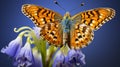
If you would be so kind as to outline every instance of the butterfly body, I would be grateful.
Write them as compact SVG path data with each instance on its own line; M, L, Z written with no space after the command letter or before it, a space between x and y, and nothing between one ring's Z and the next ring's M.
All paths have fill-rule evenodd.
M69 12L65 12L67 13L65 14L62 21L61 22L63 33L63 44L71 44L69 43L70 41L70 32L72 23L71 18Z
M41 7L42 6L39 6L31 4L25 4L24 6L23 4L22 10L23 14L24 14L30 18L35 24L37 26L41 28L40 35L46 40L50 43L55 45L56 46L62 46L66 44L71 48L77 49L82 48L86 46L93 40L93 36L94 34L93 32L98 29L106 22L113 18L115 14L115 10L111 8L97 8L82 12L79 13L73 16L70 16L69 12L66 12L66 13L63 17L58 13L49 9Z

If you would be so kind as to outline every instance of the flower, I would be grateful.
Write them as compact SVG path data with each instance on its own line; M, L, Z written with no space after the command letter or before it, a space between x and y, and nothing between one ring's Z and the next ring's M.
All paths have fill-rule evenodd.
M2 47L1 52L6 54L12 57L15 57L19 52L22 46L22 37L18 36L17 38L11 41L8 45L8 46L5 47L7 48L3 48Z
M72 67L81 66L85 64L85 57L83 53L79 50L69 49L67 53L67 54L66 56L63 52L62 54L62 50L61 52L60 50L56 53L53 65L53 67Z
M55 58L53 63L53 67L62 67L64 63L65 59L65 56L60 50L56 53Z
M33 27L33 30L37 38L40 38L40 32L41 28L37 27Z
M85 55L80 51L82 50L77 50L71 49L71 51L70 49L66 58L66 62L70 62L68 63L75 65L80 66L85 64Z
M34 63L32 66L35 67L43 67L42 62L41 53L37 50L39 49L34 49L33 47L33 51Z
M15 65L19 66L19 67L23 66L21 67L25 66L23 67L28 67L32 65L33 63L33 56L30 44L29 42L25 42L27 43L23 46L25 47L22 47L19 54L17 55Z

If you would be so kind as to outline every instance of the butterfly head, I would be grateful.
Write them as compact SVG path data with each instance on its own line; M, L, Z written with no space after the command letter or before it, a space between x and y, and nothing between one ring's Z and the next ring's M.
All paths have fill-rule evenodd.
M71 23L71 21L69 20L71 20L69 12L66 12L66 13L63 18L62 22L63 30L65 30L65 32L69 32L70 27Z
M63 18L64 19L70 19L70 13L68 12L67 11Z
M66 12L66 13L63 18L62 21L62 23L67 24L68 24L70 20L70 16L69 12Z

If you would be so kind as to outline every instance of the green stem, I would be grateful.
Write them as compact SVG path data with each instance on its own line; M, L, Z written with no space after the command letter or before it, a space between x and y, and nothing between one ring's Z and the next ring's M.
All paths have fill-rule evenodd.
M47 67L52 67L51 62L54 62L52 61L53 57L52 59L53 55L57 49L54 45L53 45L49 46L49 48L47 50L47 57L46 64L47 62Z
M31 32L31 35L34 41L35 46L36 46L41 53L42 60L43 66L44 67L46 67L46 41L44 41L44 40L40 38L39 40L34 33L35 32Z
M27 26L25 26L18 28L19 29L15 28L14 27L14 32L18 33L19 32L23 30L27 30L28 28L29 31L32 30L31 28Z
M24 37L22 36L30 32L29 30L26 30L22 32L17 36Z
M42 40L38 41L40 42L40 45L38 45L39 49L41 52L42 57L43 67L46 67L46 42Z

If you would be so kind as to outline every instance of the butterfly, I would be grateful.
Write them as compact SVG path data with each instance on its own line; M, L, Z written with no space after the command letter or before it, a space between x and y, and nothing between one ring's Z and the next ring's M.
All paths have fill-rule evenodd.
M112 19L115 15L115 10L111 8L97 8L81 12L73 16L70 15L69 12L65 12L67 13L63 16L56 12L52 10L45 8L41 6L30 4L25 4L22 6L22 10L23 14L30 18L34 23L37 27L41 28L40 35L42 37L51 44L56 45L54 46L59 46L68 45L70 48L77 49L85 47L93 40L94 35L94 31L98 30L103 24Z

